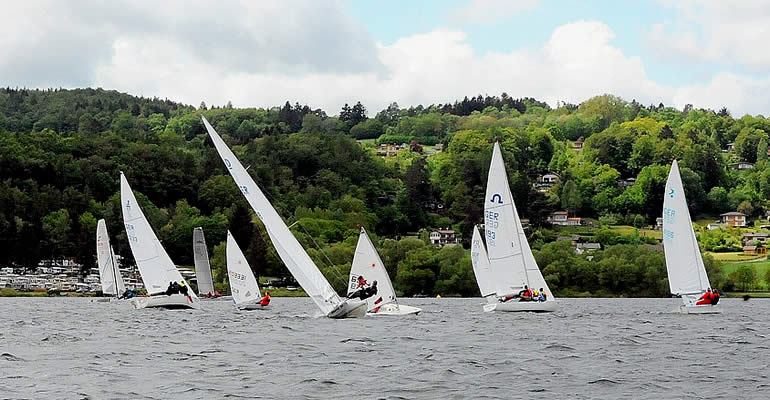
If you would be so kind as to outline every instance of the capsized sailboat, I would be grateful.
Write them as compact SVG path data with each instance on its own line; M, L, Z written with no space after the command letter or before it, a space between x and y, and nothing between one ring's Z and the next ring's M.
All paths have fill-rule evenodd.
M208 294L213 295L215 292L209 258L208 252L202 227L196 227L193 231L193 250L198 292L199 296L204 296Z
M169 296L164 294L170 282L184 283L189 289L187 283L183 278L159 241L142 211L127 180L121 171L121 206L127 237L146 290L149 297L136 297L131 299L132 304L137 308L155 307L172 308L200 308L200 301L192 290L188 289L189 298L181 294L173 294Z
M118 297L125 293L126 289L113 252L110 243L105 220L100 218L97 225L96 239L97 249L97 260L100 279L103 294Z
M234 155L208 121L202 116L203 122L226 168L252 208L263 223L272 242L279 256L296 280L325 316L332 318L361 317L366 315L366 302L361 300L340 298L304 249L291 232L283 220L237 158Z
M230 232L227 232L226 257L226 261L228 273L228 277L233 301L236 307L243 310L257 310L269 308L269 306L264 306L260 305L261 295L257 281L243 253Z
M474 271L479 282L479 286L488 301L484 306L485 311L553 312L558 309L557 303L542 275L530 248L513 200L499 144L495 143L489 171L485 201L485 223L486 251L482 253L483 245L478 235L477 252L474 264ZM547 294L547 301L519 301L515 299L504 301L508 297L516 295L526 286L534 290L544 290ZM486 259L482 258L486 252Z
M663 207L663 242L670 289L671 294L682 298L682 304L678 310L683 313L721 313L721 307L714 305L696 305L697 300L711 287L709 281L693 228L677 162L673 160L665 188Z
M420 308L399 304L394 291L392 283L380 257L364 228L362 226L350 272L348 291L348 296L359 289L358 280L362 276L370 285L377 280L377 293L367 299L367 309L369 315L414 315L420 312Z

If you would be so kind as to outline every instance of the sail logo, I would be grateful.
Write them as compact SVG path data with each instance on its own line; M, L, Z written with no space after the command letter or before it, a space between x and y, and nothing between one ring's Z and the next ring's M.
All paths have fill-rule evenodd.
M501 204L503 203L503 199L501 194L497 193L495 193L490 200L490 202L494 203ZM497 199L497 201L494 200Z
M243 185L240 186L241 191L245 194L249 194L249 192L247 186Z
M671 188L668 194L669 198L674 198L675 190L674 188Z
M232 169L232 165L230 161L229 160L225 158L224 160L223 158L223 160L225 164L228 169Z
M131 209L130 200L127 200L126 203L125 207L128 213Z

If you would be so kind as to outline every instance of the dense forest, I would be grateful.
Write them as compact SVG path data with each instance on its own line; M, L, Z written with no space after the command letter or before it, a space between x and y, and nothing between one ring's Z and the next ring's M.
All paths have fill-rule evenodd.
M34 268L41 259L72 257L87 267L94 265L94 237L97 219L105 218L117 252L131 259L122 224L119 201L119 170L124 172L163 244L177 265L191 265L192 228L202 225L211 248L217 284L225 287L224 258L225 231L231 230L257 273L266 277L287 275L265 232L221 164L199 118L204 115L228 143L288 223L298 222L291 228L335 287L344 288L360 225L368 228L399 293L478 295L468 253L460 246L435 247L427 240L430 229L454 227L467 249L473 225L481 222L486 176L494 141L500 141L518 211L530 222L529 236L540 266L556 294L581 294L657 296L668 294L663 254L648 237L599 233L604 248L590 256L576 254L567 242L556 241L558 232L546 222L551 212L561 210L605 224L652 225L661 212L663 190L671 161L678 158L692 215L739 211L756 218L770 208L769 120L762 116L732 117L729 111L644 105L609 95L596 96L578 105L560 103L557 109L531 98L480 95L445 104L400 108L396 102L374 114L358 101L331 113L296 103L266 109L180 104L166 99L142 98L103 89L39 90L0 88L0 249L0 264ZM378 144L407 143L406 149L391 157L378 157L373 140ZM724 281L714 260L706 256L712 282L717 286ZM559 176L558 182L545 190L537 181L549 171ZM739 161L754 163L753 169L739 170L730 166Z

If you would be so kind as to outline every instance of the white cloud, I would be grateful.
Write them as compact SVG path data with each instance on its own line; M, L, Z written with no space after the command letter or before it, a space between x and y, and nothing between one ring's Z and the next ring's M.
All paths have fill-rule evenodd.
M453 22L464 23L492 23L516 14L525 10L533 8L538 5L539 0L470 0L468 5L458 8L451 13L450 18Z

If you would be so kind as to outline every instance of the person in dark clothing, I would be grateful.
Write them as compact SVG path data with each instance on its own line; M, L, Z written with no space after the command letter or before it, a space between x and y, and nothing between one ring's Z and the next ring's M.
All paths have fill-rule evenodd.
M190 302L192 302L192 298L189 294L187 285L183 282L185 281L182 281L178 284L179 292L180 293L187 297Z
M174 294L180 293L180 288L178 283L171 281L165 293L168 297Z
M713 305L717 305L720 299L720 294L718 290L717 289L713 289L711 295L710 304Z
M124 293L118 298L121 299L128 299L132 298L136 296L134 292L128 289L126 289Z
M348 299L359 298L364 300L368 298L377 294L377 281L373 281L371 286L362 288L348 295Z

